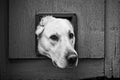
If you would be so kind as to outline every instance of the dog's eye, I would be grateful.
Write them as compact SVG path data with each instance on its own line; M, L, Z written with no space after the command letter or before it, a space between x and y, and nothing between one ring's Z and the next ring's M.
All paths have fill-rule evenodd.
M71 40L74 36L74 34L73 33L69 33L69 37Z
M53 41L58 41L59 38L57 37L59 36L53 35L49 37L51 38L49 39L55 40Z

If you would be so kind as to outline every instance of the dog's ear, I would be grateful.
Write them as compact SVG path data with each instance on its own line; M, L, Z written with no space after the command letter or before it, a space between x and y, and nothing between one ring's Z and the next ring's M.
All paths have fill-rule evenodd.
M40 25L38 25L36 30L35 33L37 36L42 33L42 32L44 29L44 27Z
M35 30L36 35L38 35L43 32L44 28L45 30L45 25L50 22L54 20L55 18L51 16L46 16L42 18L38 26L37 27L36 32Z

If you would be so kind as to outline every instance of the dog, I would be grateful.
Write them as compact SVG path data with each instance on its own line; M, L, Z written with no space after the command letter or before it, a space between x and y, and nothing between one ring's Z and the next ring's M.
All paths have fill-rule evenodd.
M35 33L37 36L38 44L37 42L38 46L37 45L39 53L48 57L51 59L54 65L60 68L69 68L77 66L78 62L78 55L75 49L74 48L75 42L75 38L74 29L70 21L66 19L60 18L58 18L51 16L48 15L48 16L43 17L39 23L36 29Z

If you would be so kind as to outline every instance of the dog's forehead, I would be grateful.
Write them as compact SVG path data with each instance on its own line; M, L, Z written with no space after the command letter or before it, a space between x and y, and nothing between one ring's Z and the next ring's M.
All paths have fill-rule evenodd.
M45 26L45 31L43 31L49 35L56 33L60 34L64 34L68 33L68 31L74 32L73 31L73 26L72 25L68 20L64 19L57 19L49 23Z

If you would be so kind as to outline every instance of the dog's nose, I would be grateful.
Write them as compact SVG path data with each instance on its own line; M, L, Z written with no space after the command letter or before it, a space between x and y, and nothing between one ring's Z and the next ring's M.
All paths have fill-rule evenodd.
M71 65L71 66L75 64L77 60L77 57L71 57L67 59L69 60L68 61L69 65Z
M75 53L73 54L71 54L67 56L67 61L69 66L71 67L75 65L77 61L78 57Z

